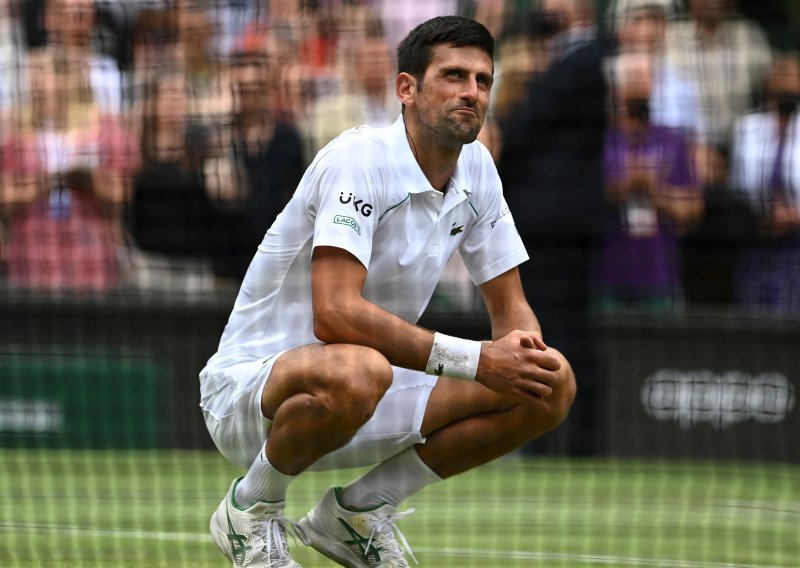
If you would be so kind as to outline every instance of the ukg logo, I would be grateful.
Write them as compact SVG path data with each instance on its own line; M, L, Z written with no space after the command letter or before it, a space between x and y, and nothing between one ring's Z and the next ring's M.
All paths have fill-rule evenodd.
M776 424L785 420L794 409L795 399L794 386L784 374L771 372L754 375L740 371L731 371L719 374L707 370L687 371L662 369L647 377L641 389L641 399L645 412L656 420L675 422L683 429L689 429L700 424L707 424L718 430L723 430L735 424L750 420L762 424Z

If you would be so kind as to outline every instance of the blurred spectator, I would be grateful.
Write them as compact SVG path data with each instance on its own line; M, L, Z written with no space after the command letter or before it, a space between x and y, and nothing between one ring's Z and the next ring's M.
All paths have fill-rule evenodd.
M310 8L312 3L306 3L301 0L269 0L267 13L265 22L261 22L268 33L273 34L282 39L289 40L295 49L308 32L313 21L306 6ZM315 7L320 7L318 2Z
M392 0L373 0L376 9L382 18L390 46L396 47L403 38L415 27L424 21L437 16L458 14L459 0L406 0L402 1Z
M25 52L21 47L19 28L17 20L14 16L11 0L0 0L0 133L8 129L11 118L11 111L20 105L20 87L19 80L20 76L19 67Z
M548 333L544 339L567 354L581 383L583 396L579 397L563 430L568 437L569 449L575 453L591 453L595 448L597 431L592 412L593 397L596 381L592 337L589 321L590 271L593 249L600 232L603 212L603 183L601 161L606 118L606 83L602 65L607 49L605 41L599 38L594 21L594 0L543 0L537 18L536 34L548 36L549 64L531 83L521 103L508 112L501 122L503 150L498 166L509 205L514 212L516 224L532 259L519 267L526 296Z
M492 33L496 40L500 39L503 35L508 14L513 11L513 3L508 0L470 0L467 2L460 2L460 4L468 4L471 10L460 10L461 15L471 17L480 22Z
M704 215L681 236L682 247L684 295L689 303L729 304L733 298L732 277L737 250L752 236L752 218L745 203L727 187L731 129L735 118L753 106L762 97L764 80L769 67L771 52L765 35L759 25L741 17L734 0L686 0L688 19L667 23L665 67L671 75L664 92L674 94L689 93L685 87L695 86L702 118L696 122L693 154L697 180L703 189ZM680 106L682 120L671 119L660 113L657 82L653 103L653 122L678 127L690 122L691 96ZM629 3L647 3L648 0L628 0Z
M348 63L338 91L329 95L319 97L311 107L309 119L309 132L312 158L326 144L345 130L358 125L365 124L376 127L389 125L395 121L399 112L400 106L394 93L394 65L390 48L378 21L363 37L353 44L351 56L346 58Z
M29 70L30 86L29 105L19 113L19 121L3 143L3 183L1 197L8 230L8 280L10 285L37 289L95 291L113 288L120 283L121 227L118 212L128 195L130 174L135 166L136 155L127 133L113 116L99 113L92 100L92 92L85 68L75 66L73 61L56 57L33 58Z
M654 65L651 53L622 53L614 60L613 121L607 133L604 152L606 193L612 212L612 219L598 256L595 298L601 307L631 306L661 309L681 304L681 274L677 234L698 218L702 212L703 200L693 174L689 146L682 131L654 124L651 120L650 103L653 91Z
M648 7L656 7L663 11L668 18L674 18L682 8L684 4L684 0L609 0L607 3L607 19L612 27L618 26L618 21L631 11L641 8Z
M94 0L95 12L95 42L97 51L108 55L114 59L123 73L124 82L123 101L129 103L130 89L127 72L132 67L131 36L132 29L140 2L133 0Z
M51 58L56 57L66 59L70 66L83 69L89 78L94 103L99 112L120 116L125 109L126 77L121 71L115 58L98 50L95 45L96 35L96 14L93 0L47 0L44 5L44 20L47 42L45 46L30 51L30 58Z
M734 120L753 106L760 95L770 65L771 51L762 29L756 24L741 17L736 9L736 0L688 0L689 18L669 26L667 37L667 59L676 69L699 85L701 108L705 115L706 141L721 153L709 153L700 163L699 175L706 184L714 184L725 177L723 158L730 144L730 135Z
M213 40L216 30L209 11L204 8L205 4L199 4L194 0L178 0L173 8L176 36L175 47L178 69L184 74L189 100L189 114L195 123L199 123L216 130L215 134L219 135L219 129L228 123L232 110L232 94L231 75L228 68L217 55L214 49ZM224 143L223 139L217 142Z
M132 87L136 105L141 105L142 91L151 79L151 75L155 74L165 69L173 69L178 68L176 48L176 38L174 18L174 12L167 10L165 6L145 6L136 13L131 33L132 71ZM137 108L133 113L141 113Z
M134 75L133 83L136 100L135 116L142 116L141 104L146 97L143 91L165 73L177 72L183 74L187 99L187 117L191 124L201 126L207 131L209 144L219 146L230 142L225 129L229 124L232 107L232 89L229 68L215 50L213 39L217 33L212 17L213 13L195 0L179 0L166 6L158 6L139 11L133 33Z
M322 94L326 94L337 85L336 55L339 42L339 32L338 27L340 23L335 14L328 10L317 9L311 28L305 35L304 39L299 46L299 56L308 66L317 83L316 92Z
M725 304L732 300L732 272L735 248L743 232L747 233L746 206L721 185L726 169L724 159L709 142L711 138L700 103L700 86L694 78L678 69L673 62L665 57L665 35L670 23L668 17L674 10L669 2L652 0L630 0L618 4L615 19L620 53L641 52L651 55L653 67L652 89L649 106L650 123L655 126L666 126L680 130L688 142L695 172L700 171L698 183L703 189L703 216L680 234L681 275L677 280L683 281L683 296L687 302ZM714 176L701 175L710 173L705 164L714 162L719 170ZM672 293L666 293L662 300L672 303ZM670 248L674 244L670 236Z
M540 16L544 13L538 10L532 11L528 8L516 9L512 7L507 12L503 36L497 40L497 52L495 64L495 75L490 104L492 113L501 123L522 105L528 93L528 87L548 66L550 57L549 42L552 34L546 29L552 25Z
M652 124L680 129L691 141L705 143L708 139L704 116L700 104L699 85L692 76L682 74L672 61L666 59L667 8L657 3L641 1L632 2L630 6L619 14L617 21L617 37L620 52L643 52L650 55L653 67L652 90L650 100L650 118Z
M189 122L190 99L184 75L178 72L164 72L154 76L144 88L140 121L142 164L134 179L134 189L128 220L129 230L137 247L134 251L135 271L132 275L134 285L141 288L201 291L213 289L214 284L211 257L217 249L217 239L225 239L226 233L216 234L214 205L208 191L204 171L208 157L207 131ZM231 171L230 167L221 166L222 171Z
M233 256L240 259L238 276L242 276L252 255L253 247L259 243L266 231L291 197L303 173L306 164L302 139L296 127L279 107L277 88L271 80L273 73L263 55L255 54L242 54L235 65L234 79L235 99L235 113L233 119L233 145L237 166L237 174L243 177L241 184L243 192L237 206L247 218L247 234Z
M246 36L251 28L255 27L266 18L270 2L263 0L219 0L211 3L210 9L216 32L213 41L213 49L216 54L224 58L231 57L241 50L241 38Z
M732 158L732 186L746 193L761 222L760 240L742 255L737 290L741 305L750 308L759 308L779 313L800 313L800 123L798 116L800 101L800 60L796 54L782 56L776 60L768 81L766 106L763 110L744 116L735 128Z
M704 201L703 216L681 236L681 258L683 266L684 295L687 304L707 306L730 306L735 302L734 285L734 275L739 255L743 248L750 245L756 237L757 222L749 204L741 192L732 191L726 180L717 180L713 185L705 185L703 193ZM723 158L719 166L728 171L727 159Z
M515 211L515 220L521 232L540 237L573 237L585 244L585 238L593 236L602 202L601 158L606 119L606 83L602 66L608 45L596 35L591 0L543 0L536 18L539 23L531 30L538 38L547 37L548 61L541 65L543 71L533 76L519 102L501 116L504 147L500 163L507 198Z
M279 89L277 106L295 125L307 142L309 127L309 111L316 95L331 91L337 81L335 55L339 39L338 28L340 23L330 9L318 2L311 3L300 0L271 0L265 17L253 23L237 42L235 51L239 53L263 52L268 60L273 82ZM311 151L306 146L306 158Z

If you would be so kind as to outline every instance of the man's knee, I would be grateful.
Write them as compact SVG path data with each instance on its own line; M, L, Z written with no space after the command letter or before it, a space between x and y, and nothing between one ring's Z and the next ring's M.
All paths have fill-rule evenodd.
M559 372L561 379L557 384L553 385L553 390L550 395L534 404L536 408L532 409L534 414L538 414L538 427L543 433L555 428L565 421L574 402L577 391L576 381L573 369L568 359L556 348L549 349L560 359L561 365Z
M391 366L385 357L377 351L366 347L350 345L330 346L336 348L336 352L327 363L327 367L322 374L317 395L335 412L344 418L348 417L357 423L364 423L371 417L378 403L391 385L393 375Z
M527 412L526 414L529 422L528 427L534 438L556 428L565 421L576 396L577 388L574 375L570 369L567 373L564 382L556 387L550 396L535 401L526 405Z
M561 424L567 417L577 394L577 387L574 375L570 368L568 372L564 383L554 390L553 394L545 400L549 409L548 413L552 424L552 429Z
M392 368L384 356L374 349L352 345L323 345L315 344L289 351L276 362L262 395L262 413L271 420L286 403L301 403L299 409L311 416L322 417L335 414L338 424L347 431L367 421L392 382Z

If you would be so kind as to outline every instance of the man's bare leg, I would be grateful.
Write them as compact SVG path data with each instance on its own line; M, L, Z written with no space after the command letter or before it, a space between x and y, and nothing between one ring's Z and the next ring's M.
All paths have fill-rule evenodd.
M452 408L440 413L435 409L452 401L456 391L463 392L465 386L473 386L444 381L431 394L430 413L426 413L426 418L430 417L432 426L423 423L423 430L427 425L432 431L422 430L427 437L427 442L416 447L421 460L442 478L450 477L494 460L545 434L560 424L566 417L575 395L574 381L553 390L553 394L547 398L527 403L490 393L473 407L474 411L436 429L437 417L447 415L453 412ZM481 409L488 401L490 408L485 410Z
M497 394L479 384L444 378L440 379L430 396L420 433L427 438L427 442L408 449L374 468L344 489L342 499L345 505L359 509L364 509L386 503L396 506L413 493L430 484L489 462L552 430L565 419L575 395L574 375L566 360L562 359L562 371L564 378L549 397L529 402Z
M237 487L236 494L237 504L246 507L258 501L282 501L293 478L323 456L346 444L363 424L367 422L391 383L392 373L390 365L382 355L370 348L348 345L309 345L288 351L276 361L262 394L262 414L273 422L264 449L255 460Z
M353 345L309 345L286 352L275 364L262 396L262 413L273 422L266 446L269 459L276 467L289 474L300 473L322 456L346 444L361 426L368 421L378 403L392 383L392 370L384 356L372 349Z
M574 375L566 360L562 358L562 366L565 380L555 388L549 397L531 402L526 402L496 394L477 384L465 384L461 381L441 380L431 394L422 428L422 434L427 437L426 443L416 447L421 459L443 479L468 470L496 459L539 437L558 426L566 417L574 399L576 391Z

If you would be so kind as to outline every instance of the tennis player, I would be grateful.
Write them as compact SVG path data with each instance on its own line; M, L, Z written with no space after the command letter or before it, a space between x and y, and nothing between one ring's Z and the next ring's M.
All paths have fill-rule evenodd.
M403 109L395 124L385 128L358 127L345 132L320 151L302 179L293 198L268 231L250 265L218 349L200 375L201 405L210 434L223 456L248 472L234 481L210 521L214 541L235 566L299 567L289 552L287 531L341 565L362 568L409 566L397 539L405 541L394 522L405 514L397 506L420 489L490 461L547 432L564 420L575 395L572 369L559 351L545 345L539 325L523 294L516 267L528 258L502 195L501 183L489 153L476 139L485 119L493 80L493 37L479 22L450 15L429 20L410 32L399 46L396 92ZM492 341L477 342L417 327L447 261L457 249L481 292L491 321ZM288 486L304 471L374 465L373 469L344 487L330 488L299 524L283 516Z

